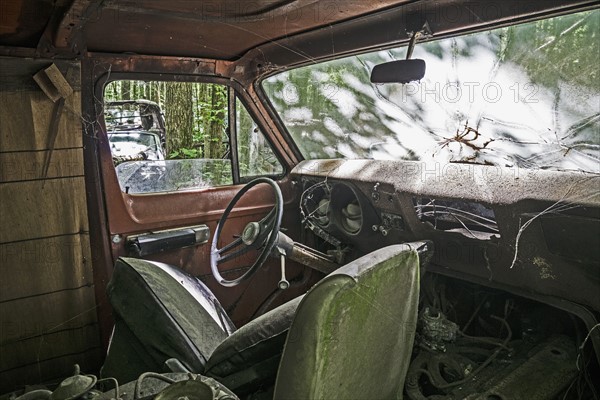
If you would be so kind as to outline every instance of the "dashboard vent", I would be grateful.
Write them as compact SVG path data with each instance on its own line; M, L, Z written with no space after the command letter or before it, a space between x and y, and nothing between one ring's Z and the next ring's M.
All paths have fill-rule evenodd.
M493 209L479 203L457 200L445 200L426 198L414 198L413 201L417 215L420 221L428 223L432 225L434 229L443 231L459 233L467 237L480 240L488 240L495 236L500 237L499 231Z

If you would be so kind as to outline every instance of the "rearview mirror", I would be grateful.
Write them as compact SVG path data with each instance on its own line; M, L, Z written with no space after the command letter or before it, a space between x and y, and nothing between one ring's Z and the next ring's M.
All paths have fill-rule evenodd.
M418 81L424 77L426 68L426 64L424 60L420 59L407 59L405 60L399 60L376 65L372 70L370 79L371 83L401 83L405 84L414 81Z

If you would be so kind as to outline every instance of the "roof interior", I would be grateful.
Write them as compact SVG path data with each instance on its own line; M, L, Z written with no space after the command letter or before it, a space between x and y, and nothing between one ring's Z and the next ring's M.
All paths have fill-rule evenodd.
M251 1L231 0L177 0L173 1L153 0L106 0L96 3L86 0L67 1L35 0L17 0L10 2L3 2L0 17L0 46L38 47L44 36L53 36L55 44L60 33L56 33L61 27L73 36L81 32L86 50L92 52L127 53L153 55L183 56L232 60L239 58L249 50L262 44L304 31L326 26L337 21L349 19L393 6L414 1L405 0L350 1L328 0L255 0Z
M590 0L547 0L536 2L505 0L499 3L470 0L350 0L346 1L334 0L172 0L15 0L1 2L0 11L0 54L9 54L6 48L33 49L36 56L75 58L89 52L98 53L151 55L230 60L238 60L245 55L254 57L253 52L280 52L283 58L289 58L289 45L296 44L307 54L320 52L320 47L332 47L326 42L335 43L336 49L325 49L337 54L342 45L347 52L379 44L406 41L411 25L427 20L433 28L435 36L507 22L514 18L522 19L544 12L598 4Z

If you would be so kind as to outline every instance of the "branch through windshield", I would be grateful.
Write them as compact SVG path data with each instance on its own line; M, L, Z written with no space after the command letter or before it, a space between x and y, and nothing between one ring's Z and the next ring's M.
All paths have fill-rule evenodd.
M600 84L598 67L600 11L595 10L452 38L417 44L412 57L426 60L427 70L423 80L406 84L370 84L369 75L375 64L406 58L406 48L385 50L307 66L279 73L262 81L263 88L305 159L329 158L413 160L482 164L537 169L578 170L600 174Z

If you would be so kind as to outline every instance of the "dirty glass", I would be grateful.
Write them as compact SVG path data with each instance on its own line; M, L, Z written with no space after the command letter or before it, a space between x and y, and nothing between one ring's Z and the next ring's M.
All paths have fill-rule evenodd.
M240 162L238 166L233 166L229 137L228 87L210 83L121 80L108 83L104 91L104 120L114 165L121 188L125 192L134 194L179 191L233 184L233 168L239 168L241 176L273 175L282 172L282 168L269 145L241 102L237 101L236 126L232 133L238 135L238 153Z
M236 130L238 134L238 154L240 173L240 177L251 177L265 175L278 175L284 172L270 145L266 140L260 129L239 99L236 99Z
M157 192L169 192L232 184L232 175L231 164L230 160L206 159L183 159L179 160L167 160L153 161L149 160L124 162L116 166L116 172L122 191L133 194Z
M358 158L470 163L539 169L578 170L600 173L600 84L598 62L600 51L599 23L600 11L595 10L457 37L417 44L412 57L426 60L427 72L419 83L374 85L369 82L370 71L376 64L406 58L406 47L359 55L282 72L263 81L263 88L297 146L306 159L327 158Z

